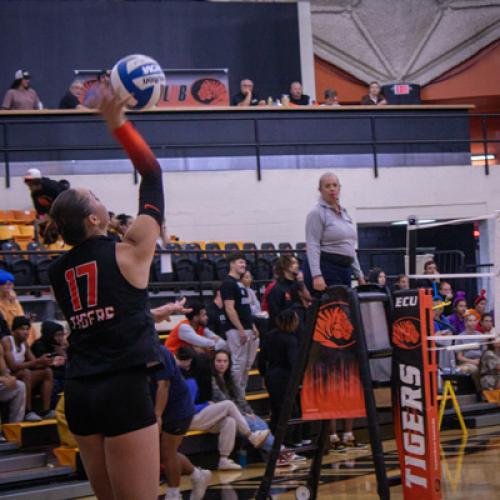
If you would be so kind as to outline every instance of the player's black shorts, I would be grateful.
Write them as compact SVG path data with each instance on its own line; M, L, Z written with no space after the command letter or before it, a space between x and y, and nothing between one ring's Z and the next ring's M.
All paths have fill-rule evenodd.
M72 433L82 436L97 434L102 434L108 437L116 436L144 428L156 423L156 419L148 382L148 376L145 368L106 374L78 379L68 379L65 384L65 412L69 427Z
M162 427L162 431L168 434L174 435L178 436L185 435L189 428L192 420L193 416L179 420L169 420L163 419Z

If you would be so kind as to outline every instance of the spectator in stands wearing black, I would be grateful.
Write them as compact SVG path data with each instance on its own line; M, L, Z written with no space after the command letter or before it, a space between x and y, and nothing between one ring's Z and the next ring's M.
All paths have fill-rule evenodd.
M246 269L246 261L244 255L240 253L232 253L226 258L229 265L229 272L221 287L221 294L224 304L225 312L229 322L229 328L226 333L227 345L232 355L234 380L239 384L241 389L245 393L248 377L248 373L255 359L259 344L259 333L253 321L248 293L245 287L240 280Z
M436 263L434 260L429 260L424 263L424 269L423 274L431 276L431 275L440 274ZM427 279L422 279L418 280L418 286L425 288L432 288L434 283L439 283L439 278L434 278L430 277Z
M34 342L31 346L31 350L36 358L40 358L48 355L52 358L53 362L51 366L54 381L50 407L55 408L59 393L63 391L64 387L67 344L64 328L61 324L54 321L44 321L41 326L41 337Z
M210 399L206 400L200 397L198 384L195 375L191 371L191 365L195 354L192 349L183 347L179 349L176 355L176 360L187 382L195 408L195 415L190 426L189 430L202 430L219 434L218 446L220 455L218 466L218 470L238 470L242 467L228 457L234 449L236 430L246 437L255 448L261 448L269 435L269 430L259 430L252 432L241 413L232 401L226 401L214 402Z
M340 194L341 186L338 177L331 173L324 173L319 180L319 191L321 196L318 203L307 216L306 226L307 258L303 269L306 286L312 291L323 291L328 286L339 285L351 286L351 274L354 273L361 285L365 283L356 253L357 233L355 225L346 210L340 204Z
M49 276L56 300L70 326L68 357L65 388L66 418L77 442L85 469L97 498L156 500L158 496L159 460L159 431L152 401L149 393L148 368L161 365L158 339L148 305L148 285L151 265L164 213L163 185L160 165L146 142L124 115L123 101L104 93L99 108L110 131L126 152L142 178L139 190L139 215L121 243L107 239L108 210L88 189L70 189L61 194L51 207L51 218L64 240L74 247L54 261L49 269Z
M9 110L35 110L42 109L42 104L35 90L30 87L30 75L28 71L24 70L17 70L14 76L14 80L10 88L5 95L2 104L2 109Z
M181 496L179 488L182 473L190 475L192 483L191 500L202 500L204 496L211 475L209 471L195 467L185 455L178 452L179 447L190 426L195 412L195 408L187 384L182 375L172 354L165 348L161 347L162 362L163 368L153 371L151 377L151 391L155 406L155 413L161 433L160 453L167 482L166 500L181 500Z
M81 99L85 89L83 81L76 78L70 85L68 90L61 100L59 104L59 109L87 109L81 103Z
M337 91L333 89L329 88L324 91L324 102L320 105L323 106L340 106L340 104L338 100Z
M439 284L439 294L445 303L449 303L444 306L443 314L447 316L451 315L453 312L453 307L454 295L452 287L450 283L446 281L441 280Z
M368 279L368 283L371 283L376 284L380 286L385 287L386 283L386 275L384 271L379 267L375 267L369 272Z
M240 83L240 92L234 96L233 96L231 104L234 106L250 106L265 105L266 101L260 98L257 93L254 89L254 84L252 80L248 79L243 79Z
M103 70L98 73L96 80L93 86L89 89L84 98L83 104L86 108L97 109L99 106L102 96L106 94L109 90L110 86L110 70Z
M486 350L485 350L480 359L479 371L480 379L480 384L481 390L500 390L500 336L497 336L494 342L489 343Z
M480 360L484 347L480 341L479 347L472 347L466 350L458 351L456 356L457 362L457 370L458 372L471 375L479 391L479 368ZM462 345L474 343L474 341L469 339L460 339L460 335L481 335L476 329L477 325L477 320L474 314L470 313L466 313L465 318L465 327L464 331L460 332L459 337L455 341L455 345Z
M134 223L135 219L133 216L122 213L117 215L116 214L117 225L116 230L120 238L123 239L123 238L125 234L132 225Z
M465 292L462 291L458 291L453 302L453 313L447 318L457 334L462 333L465 329L465 316L467 309L467 303L465 297Z
M7 365L13 375L24 383L26 387L26 411L25 420L33 422L48 418L55 418L55 412L50 408L53 385L53 374L50 367L53 363L53 359L47 354L37 359L33 354L27 342L31 325L30 320L24 316L16 316L13 321L12 328L12 335L3 338L1 342L4 350L4 354ZM40 387L40 392L42 403L42 412L40 416L32 410L32 398L34 389Z
M67 189L60 181L56 181L47 177L43 177L39 169L33 168L27 171L24 177L24 181L30 191L34 207L36 211L38 220L44 220L46 215L50 212L51 206L59 194Z
M310 96L303 93L303 89L301 83L297 81L291 83L290 88L290 94L289 98L291 104L301 106L305 106L310 104Z
M207 327L221 338L226 339L226 332L228 328L228 321L225 313L224 306L220 291L221 283L216 283L213 287L213 301L208 304L206 308L208 319Z
M21 380L17 380L16 377L11 375L7 366L4 354L4 350L1 341L0 343L0 402L4 403L8 403L8 421L13 423L22 421L25 415L26 393L25 384Z
M393 288L394 291L401 290L405 290L409 289L409 280L408 276L404 274L400 274L397 278Z
M219 349L226 347L226 342L207 327L208 321L208 316L204 305L197 301L193 301L187 305L191 311L185 315L187 319L181 321L172 329L165 342L165 347L174 355L180 347L192 347L196 352L205 353Z
M360 105L386 105L387 101L381 92L381 87L379 83L375 81L369 83L368 94L362 97Z

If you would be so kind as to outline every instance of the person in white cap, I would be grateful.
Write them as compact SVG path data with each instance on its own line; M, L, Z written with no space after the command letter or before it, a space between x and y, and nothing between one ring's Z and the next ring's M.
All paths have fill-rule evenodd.
M24 70L17 70L15 73L14 80L10 88L5 95L2 104L2 109L9 110L35 110L42 109L42 104L35 90L30 87L30 75L28 71Z

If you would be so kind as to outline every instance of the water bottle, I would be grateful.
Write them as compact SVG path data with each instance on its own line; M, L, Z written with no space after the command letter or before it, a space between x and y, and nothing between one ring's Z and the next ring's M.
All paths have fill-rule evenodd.
M237 460L239 464L242 468L245 468L247 465L247 453L246 449L240 449L238 452L237 456Z

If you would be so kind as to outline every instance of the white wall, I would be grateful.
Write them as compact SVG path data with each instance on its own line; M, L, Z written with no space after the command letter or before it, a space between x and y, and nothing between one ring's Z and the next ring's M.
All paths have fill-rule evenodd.
M254 171L176 172L164 174L166 201L166 217L169 230L184 240L213 240L288 241L293 243L304 240L304 223L306 215L317 199L317 180L324 170L296 169L292 170L263 170L263 180L258 183ZM442 219L486 214L500 209L500 170L492 169L490 176L485 176L482 168L461 167L412 167L380 169L378 179L373 178L373 170L361 168L335 170L343 185L342 201L358 223L377 223L405 219L410 213L424 218ZM99 176L65 176L73 186L88 186L115 212L136 213L138 187L133 184L131 174L112 174ZM31 206L28 190L19 177L14 177L10 190L0 186L0 209L23 209Z

